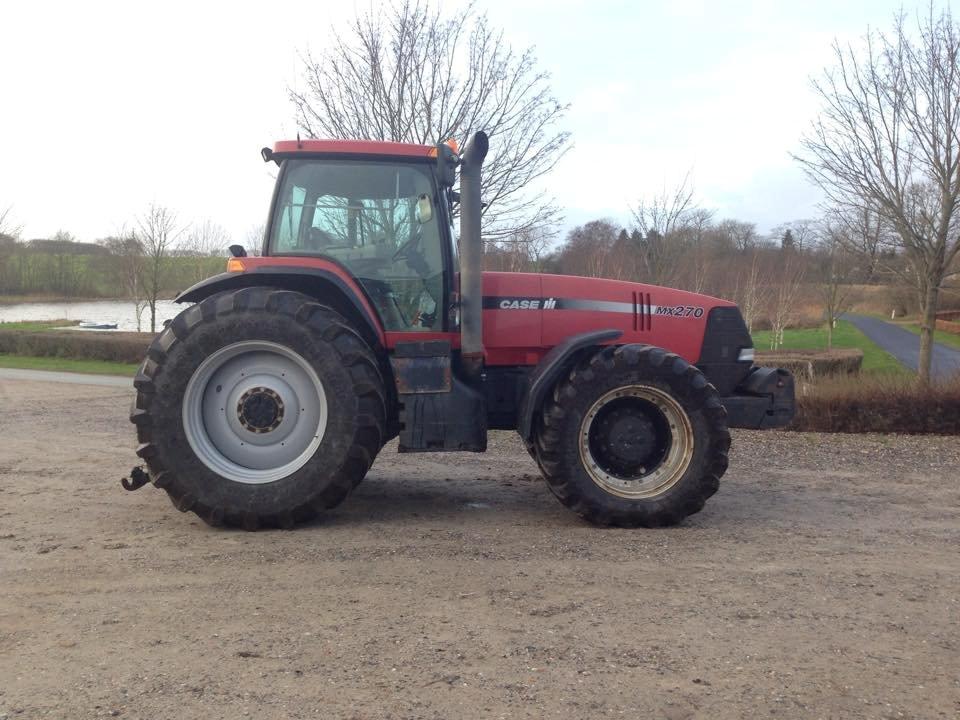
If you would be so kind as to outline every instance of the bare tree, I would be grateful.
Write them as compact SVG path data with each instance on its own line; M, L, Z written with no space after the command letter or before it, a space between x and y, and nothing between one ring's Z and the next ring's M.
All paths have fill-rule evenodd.
M688 281L686 287L693 292L700 293L704 292L708 279L713 268L712 262L714 255L710 235L713 228L713 218L715 211L702 208L695 208L689 213L684 232L688 239L687 243L689 250L685 255Z
M829 232L863 261L862 276L863 281L869 283L873 281L881 264L884 250L894 250L898 244L880 215L874 212L867 206L844 209L835 209L828 215Z
M631 212L638 229L646 236L652 232L664 237L684 227L697 207L694 201L694 191L689 171L680 183L672 189L663 188L660 193L649 198L641 199L635 207L631 208Z
M756 247L759 238L757 232L755 223L746 222L733 219L727 219L720 222L717 229L728 237L730 242L736 249L742 253L746 253Z
M960 95L960 31L948 9L935 16L932 5L928 14L919 20L916 34L911 33L903 16L897 17L892 34L868 32L862 52L835 44L836 66L813 84L823 103L821 114L802 143L806 153L797 158L811 178L823 188L831 201L844 211L875 213L895 231L897 243L909 264L907 277L916 291L922 314L919 371L921 382L929 382L935 320L940 291L960 251Z
M230 234L221 226L208 218L199 223L192 225L182 245L182 250L187 253L199 256L213 257L224 256L230 243Z
M484 259L486 268L512 272L540 272L543 266L543 262L551 244L552 235L538 228L531 228L522 230L508 238L486 241Z
M138 219L138 238L143 248L145 259L145 269L143 276L145 299L150 312L150 332L157 332L156 311L168 257L174 244L183 231L177 224L176 214L167 207L151 204L145 214Z
M804 275L804 269L801 256L795 250L786 250L781 253L780 265L776 270L770 293L771 349L776 349L784 343L784 331L794 319L797 313L797 302Z
M124 229L116 236L101 241L113 257L114 280L134 306L138 332L142 332L142 317L147 304L145 285L144 281L147 265L144 249L135 232Z
M850 248L853 244L846 236L845 228L825 223L822 233L821 249L822 259L820 288L827 325L827 350L832 349L833 332L840 316L849 309L849 303L851 287L849 283L854 266Z
M189 274L194 282L202 280L210 275L212 261L204 259L226 256L230 240L229 233L220 225L208 219L190 227L180 248L181 254L192 256L197 259L191 263Z
M807 249L816 242L819 238L820 225L819 221L811 219L799 219L780 224L774 227L771 232L772 238L777 239L783 237L788 231L793 241L793 246L796 250L801 251Z
M606 277L613 264L611 256L618 239L620 228L608 220L594 220L577 227L570 231L559 251L560 269L566 274L573 274L591 277Z
M642 237L635 249L638 253L644 280L659 285L672 284L680 274L682 263L691 239L687 231L694 218L698 218L690 172L672 189L664 188L661 193L641 200L631 210L634 221Z
M12 207L8 207L0 212L0 237L5 237L14 240L18 239L22 230L22 226L14 223L12 216Z
M484 168L483 193L487 205L483 212L484 235L495 238L506 237L525 229L555 223L559 212L551 199L536 189L537 180L553 169L568 147L568 133L556 129L567 108L552 96L548 74L537 67L532 50L516 52L484 14L477 14L472 5L454 16L428 0L405 0L356 16L321 55L305 57L305 90L289 92L300 129L311 137L354 138L433 144L452 138L466 139L475 130L485 130L494 140Z
M262 254L266 231L266 227L264 223L259 224L251 227L247 232L245 238L245 248L248 254L255 257L259 257Z
M749 268L745 274L738 273L737 284L734 294L747 326L748 332L752 333L756 322L767 303L769 292L763 281L763 275L759 252L753 252Z

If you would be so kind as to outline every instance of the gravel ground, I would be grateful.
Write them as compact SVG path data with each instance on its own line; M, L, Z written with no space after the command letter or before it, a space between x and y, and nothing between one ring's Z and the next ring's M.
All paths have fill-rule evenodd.
M209 529L190 514L181 514L153 487L125 494L117 482L135 460L126 389L0 381L0 718L364 718L745 718L960 717L960 449L955 438L736 433L732 464L719 493L702 513L678 528L658 531L599 530L585 525L553 500L514 435L495 434L487 455L398 455L389 446L351 500L323 520L297 530L253 534Z

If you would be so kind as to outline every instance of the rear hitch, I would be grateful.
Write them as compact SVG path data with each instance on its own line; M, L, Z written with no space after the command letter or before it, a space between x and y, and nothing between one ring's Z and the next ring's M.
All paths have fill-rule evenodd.
M142 466L136 466L130 472L130 478L121 478L121 483L124 489L128 491L133 491L137 490L150 482L149 476L142 468Z

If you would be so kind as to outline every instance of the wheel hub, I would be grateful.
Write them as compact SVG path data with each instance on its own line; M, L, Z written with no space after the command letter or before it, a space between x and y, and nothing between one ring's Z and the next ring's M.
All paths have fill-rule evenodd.
M277 428L283 420L284 414L284 404L281 396L271 389L264 387L255 387L245 392L237 403L237 412L240 423L245 429L258 434L271 432Z
M643 464L655 450L656 438L656 428L650 418L632 408L617 409L610 413L598 424L600 432L606 437L606 449L611 457L623 464Z
M195 371L184 392L182 413L185 435L196 457L220 476L236 482L252 484L270 483L290 475L308 462L323 440L328 414L327 394L316 372L304 358L289 347L268 341L246 340L226 346L206 358Z

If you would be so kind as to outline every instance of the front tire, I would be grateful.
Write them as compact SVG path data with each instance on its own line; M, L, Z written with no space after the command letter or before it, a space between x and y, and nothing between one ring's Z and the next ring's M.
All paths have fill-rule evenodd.
M535 437L536 457L552 492L565 505L593 524L625 527L652 527L672 525L701 510L707 498L715 493L726 467L730 438L719 394L696 367L674 354L652 346L630 345L604 348L572 371L567 379L559 383L544 408Z
M165 490L178 510L194 512L209 524L237 526L252 530L262 527L290 527L340 503L365 475L385 440L385 391L374 353L341 315L299 293L256 287L213 296L179 314L153 342L134 384L138 392L130 418L137 425L138 455L145 460L153 484Z

